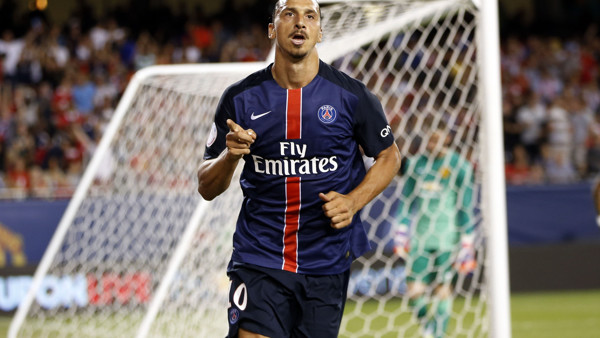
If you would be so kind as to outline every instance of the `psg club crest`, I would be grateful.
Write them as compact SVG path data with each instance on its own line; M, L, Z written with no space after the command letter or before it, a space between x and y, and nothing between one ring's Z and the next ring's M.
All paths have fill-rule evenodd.
M236 323L239 319L239 313L238 309L235 308L231 308L229 311L229 321L232 325Z
M319 109L317 113L319 120L324 123L328 124L334 122L337 116L337 112L335 108L333 106L329 105L324 105L319 108Z

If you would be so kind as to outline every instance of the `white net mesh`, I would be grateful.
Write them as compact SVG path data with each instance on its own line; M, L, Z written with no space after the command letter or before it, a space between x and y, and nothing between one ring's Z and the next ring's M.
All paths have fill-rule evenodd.
M102 175L97 175L80 204L36 298L19 333L22 337L134 337L165 271L173 252L200 201L197 191L196 171L207 140L215 107L224 87L246 75L242 73L209 74L199 75L165 75L151 76L143 81L130 103L105 156L112 165L96 168ZM173 288L161 310L170 316L166 323L185 323L172 328L188 331L186 337L197 336L198 332L211 333L223 329L224 323L218 311L228 306L224 292L227 287L224 271L230 255L232 228L241 199L234 182L232 189L212 202L211 208L202 218L192 242L192 252L173 282ZM77 281L71 288L49 285L54 280ZM54 301L39 301L41 293L55 293ZM169 329L159 329L164 337L177 336Z
M477 13L469 1L405 1L399 2L342 4L330 7L336 14L324 17L324 22L343 26L347 21L369 29L343 38L343 28L333 30L338 45L361 40L361 46L332 61L336 67L361 80L380 98L393 129L403 156L409 157L422 152L434 126L443 120L451 137L450 148L472 163L475 169L472 208L475 216L471 220L476 226L475 232L478 267L472 274L458 276L452 285L453 306L446 334L455 337L479 337L487 334L488 330L485 281L482 270L485 253L483 227L484 219L480 209L481 156L478 138L480 115L477 94L477 73L475 40ZM393 235L398 222L398 201L406 177L396 179L381 196L363 210L362 216L370 226L368 232L375 251L359 259L354 263L349 291L349 301L343 321L341 337L423 337L427 318L432 316L435 290L438 284L427 285L423 295L431 301L429 313L422 318L417 317L407 295L406 274L406 262L393 253ZM430 226L428 236L435 236L434 224ZM363 43L363 34L371 40L367 43ZM325 36L332 30L326 25Z
M198 224L189 224L200 198L196 191L196 170L201 159L215 109L224 88L248 74L250 70L226 71L227 64L175 72L167 71L144 78L124 112L106 157L112 165L92 169L102 171L87 190L67 231L19 331L21 337L135 337L186 226L198 226L189 249L149 330L150 337L220 337L225 336L228 281L225 272L231 249L231 237L241 198L236 178L226 193L214 200ZM452 135L451 147L475 166L475 182L473 203L478 269L468 276L461 275L453 286L454 303L447 332L451 337L480 337L488 333L486 283L481 270L485 256L485 215L480 209L481 150L478 144L479 113L475 45L477 13L469 1L360 1L334 5L322 4L324 41L318 47L321 58L364 82L381 100L403 155L408 157L420 150L429 133L426 127L434 121L445 120ZM405 262L393 253L393 237L403 179L398 177L383 194L362 211L374 251L354 262L349 289L349 298L341 330L342 337L421 337L423 327L411 308L406 297ZM68 293L60 285L71 285Z

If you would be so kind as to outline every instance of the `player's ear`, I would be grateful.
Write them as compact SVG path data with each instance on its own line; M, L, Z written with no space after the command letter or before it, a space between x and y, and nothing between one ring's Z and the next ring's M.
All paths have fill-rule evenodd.
M322 41L322 37L323 33L322 28L319 28L318 41L316 41L320 43Z
M269 39L273 39L276 37L275 28L274 30L274 25L273 23L269 23L268 28L268 37Z

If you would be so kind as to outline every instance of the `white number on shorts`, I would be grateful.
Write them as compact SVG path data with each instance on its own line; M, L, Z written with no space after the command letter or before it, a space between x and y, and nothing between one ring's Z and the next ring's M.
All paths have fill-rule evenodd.
M247 305L247 300L248 300L246 287L244 282L237 287L237 288L234 293L233 297L233 301L236 306L242 311L244 311ZM241 304L240 300L242 300Z

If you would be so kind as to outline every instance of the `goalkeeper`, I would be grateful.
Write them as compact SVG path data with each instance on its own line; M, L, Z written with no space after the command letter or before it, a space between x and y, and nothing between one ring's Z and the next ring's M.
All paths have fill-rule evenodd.
M401 170L405 180L399 207L398 224L394 238L394 251L406 260L408 302L423 328L423 337L444 337L452 308L452 282L458 273L471 273L475 267L474 253L472 237L473 223L472 207L473 175L472 164L459 154L448 148L449 134L444 132L446 126L442 122L430 133L425 152L406 159Z

